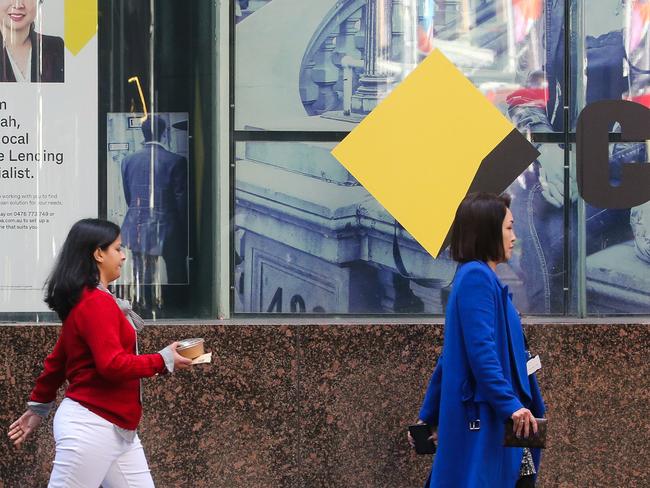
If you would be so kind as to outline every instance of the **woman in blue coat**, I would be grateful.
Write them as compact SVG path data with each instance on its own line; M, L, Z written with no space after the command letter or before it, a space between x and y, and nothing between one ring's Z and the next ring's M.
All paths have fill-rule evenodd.
M507 261L511 257L515 239L509 197L476 192L466 197L458 208L452 230L451 255L459 264L447 306L442 355L431 378L419 415L420 422L425 422L437 429L438 447L426 488L475 488L518 488L534 486L540 458L539 449L502 447L506 420L512 419L518 435L525 437L538 430L535 417L543 417L545 409L535 375L527 375L528 352L518 313L512 303L507 287L500 282L495 272L497 264Z

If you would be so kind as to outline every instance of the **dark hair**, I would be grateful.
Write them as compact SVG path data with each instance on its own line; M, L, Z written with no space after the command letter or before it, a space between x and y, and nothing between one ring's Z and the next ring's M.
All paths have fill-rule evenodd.
M504 259L505 253L503 246L503 232L502 228L507 209L510 205L511 198L508 194L498 195L490 193L479 192L467 195L457 209L451 232L451 254L454 261L465 262L475 260L500 262Z
M160 140L166 129L167 124L161 117L154 115L150 115L141 123L141 129L146 143L153 140L158 141Z
M56 312L62 321L66 319L71 310L78 302L85 287L95 288L99 282L99 272L93 253L99 248L104 250L120 236L120 226L108 221L99 219L82 219L73 225L60 251L55 265L45 284L46 292L44 300L52 310Z

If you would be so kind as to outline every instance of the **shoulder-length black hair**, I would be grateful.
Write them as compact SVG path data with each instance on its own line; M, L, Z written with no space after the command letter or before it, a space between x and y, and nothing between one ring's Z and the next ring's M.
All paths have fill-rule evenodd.
M46 292L44 300L52 310L56 312L63 322L73 308L78 302L85 287L95 288L99 282L99 271L93 254L98 248L104 250L120 236L120 226L108 221L99 219L82 219L73 225L61 249L55 265L45 284Z
M458 262L466 262L474 260L501 262L505 256L503 245L503 232L502 228L507 209L510 205L511 197L507 194L498 195L490 193L479 192L467 195L458 207L452 227L451 238L451 254L453 259Z

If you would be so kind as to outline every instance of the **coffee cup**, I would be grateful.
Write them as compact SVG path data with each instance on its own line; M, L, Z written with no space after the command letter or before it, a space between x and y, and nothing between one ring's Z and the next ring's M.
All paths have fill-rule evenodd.
M194 359L204 354L204 338L190 338L179 341L176 350L180 355L189 359Z

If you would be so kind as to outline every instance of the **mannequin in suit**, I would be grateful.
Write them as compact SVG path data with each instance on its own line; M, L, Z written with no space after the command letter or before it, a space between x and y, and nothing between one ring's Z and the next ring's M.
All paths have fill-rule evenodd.
M132 251L136 283L149 284L153 282L159 258L163 258L166 266L168 283L187 283L187 160L183 157L167 150L161 142L168 126L161 117L150 115L142 124L141 128L144 138L144 147L123 160L121 167L124 194L128 208L122 227L122 237L124 245Z

